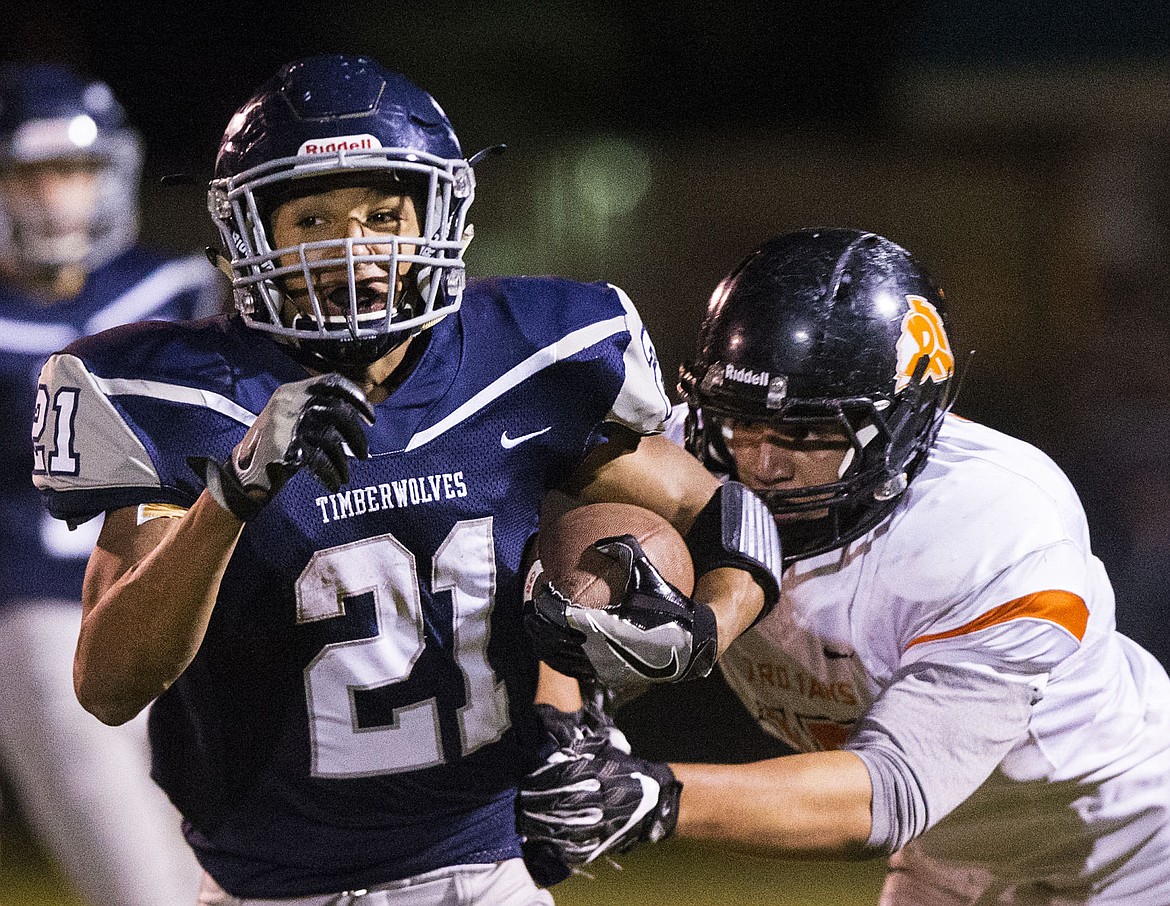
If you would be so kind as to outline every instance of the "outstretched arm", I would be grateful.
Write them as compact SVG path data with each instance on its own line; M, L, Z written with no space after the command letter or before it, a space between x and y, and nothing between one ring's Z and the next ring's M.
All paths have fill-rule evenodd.
M868 769L856 755L843 751L786 756L743 765L659 764L633 756L610 731L605 716L589 707L575 715L559 714L546 724L559 747L520 785L518 827L526 839L526 856L554 881L564 878L573 867L588 864L606 853L621 853L641 843L658 841L672 834L771 857L841 859L862 858L878 854L868 843L871 833L871 791Z
M976 791L1018 741L1026 736L1033 706L1040 698L1040 681L1017 672L1001 673L990 667L922 662L904 667L856 725L844 750L781 757L747 765L675 765L675 772L684 785L678 833L691 839L721 842L744 850L783 856L844 857L886 854L896 851L945 816ZM1037 632L1057 632L1042 626Z
M721 844L759 855L798 858L862 858L876 854L865 846L871 831L871 787L869 773L860 758L850 752L836 751L783 756L755 763L734 765L678 764L671 765L683 788L676 834L682 838Z
M739 766L675 765L684 789L678 833L693 839L719 841L742 849L781 855L840 856L893 853L936 823L975 792L1007 754L1027 733L1033 707L1040 697L1038 677L999 672L990 667L922 662L904 667L856 725L843 751L790 756Z
M895 852L967 800L1027 732L1032 709L1040 695L1038 677L998 673L988 667L921 663L906 666L858 723L844 750L793 755L742 765L652 764L593 737L587 724L578 735L583 738L559 749L520 786L520 831L535 836L570 866L670 834L781 858L861 858ZM678 815L656 835L646 821L631 821L639 804L643 815ZM620 836L607 844L606 829L627 827ZM643 791L641 803L630 791Z

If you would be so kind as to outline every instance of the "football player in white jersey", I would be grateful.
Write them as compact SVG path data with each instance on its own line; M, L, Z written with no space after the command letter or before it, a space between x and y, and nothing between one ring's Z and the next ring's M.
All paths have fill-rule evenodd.
M825 228L782 235L755 249L715 290L702 326L696 359L681 370L686 427L676 419L676 435L715 472L742 481L767 501L785 543L781 598L774 610L733 643L719 662L727 681L765 730L801 753L743 765L674 764L672 782L646 784L660 769L622 751L591 720L559 735L563 748L526 782L520 828L573 865L670 833L778 857L855 858L891 856L881 904L1170 904L1170 679L1150 654L1114 630L1114 592L1091 547L1081 504L1066 477L1046 455L1027 444L949 413L954 365L942 294L906 250L873 233Z

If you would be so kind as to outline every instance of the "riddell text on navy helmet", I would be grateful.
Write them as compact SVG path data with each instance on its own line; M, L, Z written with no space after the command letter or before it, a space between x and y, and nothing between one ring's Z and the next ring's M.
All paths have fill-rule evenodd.
M469 494L463 471L457 471L395 480L317 497L314 502L320 508L323 524L382 510L397 509L465 497Z

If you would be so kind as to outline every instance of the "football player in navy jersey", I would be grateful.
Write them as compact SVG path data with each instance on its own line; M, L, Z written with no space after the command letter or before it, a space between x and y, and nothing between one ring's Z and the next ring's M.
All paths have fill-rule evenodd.
M285 65L230 120L218 154L208 207L224 241L218 263L232 277L237 313L194 324L122 327L73 344L50 359L42 372L44 428L33 475L52 514L74 525L107 514L86 576L83 626L75 663L77 694L86 708L111 725L131 719L149 705L155 776L184 815L186 835L205 870L201 904L452 903L551 903L524 868L515 819L515 787L545 746L534 703L539 665L525 621L556 662L614 684L677 680L709 673L718 652L775 600L779 539L762 503L737 483L722 486L690 456L659 436L669 410L652 345L632 303L617 287L550 278L464 279L476 157L465 159L448 119L433 98L400 75L362 57L322 56ZM616 612L593 621L571 602L539 595L533 612L522 614L520 562L546 495L557 489L584 501L618 500L653 508L686 533L699 578L691 600L664 583L635 548L628 548L632 585Z
M56 449L46 432L44 388L38 388L38 371L50 352L85 334L143 318L187 318L217 309L217 276L204 260L165 256L136 244L140 144L108 86L55 65L9 64L0 69L0 392L4 416L0 429L0 607L0 764L32 827L75 888L90 902L107 906L143 906L194 896L200 873L180 832L178 815L150 778L145 717L117 730L103 726L79 707L72 687L72 662L80 625L83 572L100 524L97 520L74 533L45 513L28 475L34 450ZM36 438L30 442L27 414L38 406Z

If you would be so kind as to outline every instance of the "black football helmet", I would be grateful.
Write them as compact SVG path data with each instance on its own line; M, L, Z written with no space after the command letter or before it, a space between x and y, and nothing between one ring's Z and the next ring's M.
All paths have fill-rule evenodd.
M943 294L905 249L876 234L850 229L815 229L784 234L761 245L724 278L712 295L701 327L696 358L681 368L679 388L689 407L686 432L687 449L715 471L737 478L735 461L724 439L726 420L790 424L832 421L842 426L852 445L837 481L808 488L757 491L775 515L828 512L828 516L778 521L788 562L841 547L882 521L923 465L947 409L954 369Z
M471 235L464 218L474 197L474 175L448 119L434 98L403 76L366 57L324 55L286 64L233 116L223 136L208 197L209 210L223 240L222 266L232 280L236 307L250 327L273 334L314 363L328 367L370 364L407 339L459 308L465 284L464 249ZM347 238L277 249L269 228L272 211L284 200L347 185L394 185L415 198L423 236L383 239L377 244L392 248L388 254L362 253L366 241ZM366 305L353 277L355 264L374 261L395 274L400 260L412 264L409 285L396 295L393 278L385 306ZM328 315L314 288L313 272L343 268L348 274L348 312ZM290 317L283 286L286 276L302 277L308 285L313 312ZM329 250L325 258L306 256L306 250Z

